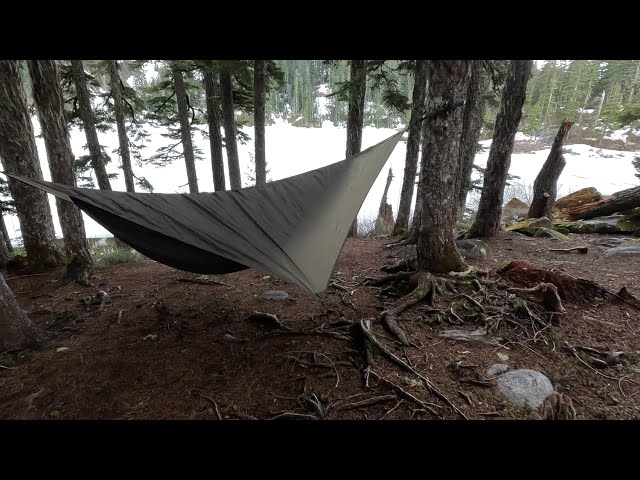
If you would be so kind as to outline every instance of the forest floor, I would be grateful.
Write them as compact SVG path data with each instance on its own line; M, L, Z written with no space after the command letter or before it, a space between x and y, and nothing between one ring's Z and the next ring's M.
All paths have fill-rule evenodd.
M376 352L366 388L363 349L339 321L372 318L397 298L392 291L383 297L379 288L357 285L353 277L381 275L380 267L391 262L383 246L391 239L348 239L334 271L335 283L348 289L329 287L324 305L289 284L250 270L209 278L221 283L202 284L189 281L199 277L148 261L98 268L93 287L59 284L60 272L7 280L19 302L35 322L53 335L51 343L38 351L9 352L0 355L0 419L268 419L272 418L329 419L462 419L447 402L429 392L419 377L394 365ZM566 313L543 334L526 337L525 330L504 321L492 335L500 338L500 345L454 341L438 336L443 330L479 328L470 320L459 326L433 320L428 309L446 308L443 295L436 295L432 308L423 301L402 315L399 321L414 345L405 348L376 323L371 329L382 343L432 384L469 419L529 419L532 411L511 406L499 394L495 379L487 376L486 368L497 363L540 371L550 379L556 391L571 398L577 419L640 419L640 309L619 301L590 297L563 301ZM616 293L624 286L634 297L640 297L640 255L603 256L607 247L592 243L608 237L601 235L571 235L570 243L503 232L489 243L488 259L469 259L470 264L490 272L485 278L504 288L534 286L502 277L496 272L513 260L524 260L538 267L591 280ZM577 346L624 352L624 362L597 369L584 353L566 347ZM255 310L276 315L284 327L272 328L247 320ZM267 300L261 296L268 290L285 290L290 296L283 300ZM548 249L589 246L587 254L553 252ZM110 295L103 304L85 305L100 289ZM404 393L382 382L379 376L401 388Z

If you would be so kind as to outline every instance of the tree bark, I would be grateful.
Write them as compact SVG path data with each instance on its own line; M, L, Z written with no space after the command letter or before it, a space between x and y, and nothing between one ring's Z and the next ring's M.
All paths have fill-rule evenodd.
M0 275L0 353L5 351L29 348L38 346L42 338L41 334L23 310L19 306L13 294L6 283L2 275Z
M408 135L404 174L398 211L393 233L395 235L399 235L407 232L412 200L415 186L422 125L419 120L424 113L425 105L426 85L428 64L428 60L416 60L416 68L414 78L414 84L412 102L412 107Z
M390 167L387 179L379 207L378 215L376 221L376 234L388 235L392 230L394 223L392 207L388 202L388 191L393 178L392 170Z
M228 168L231 188L233 191L242 188L237 143L237 137L233 99L232 78L230 73L222 72L220 75L220 82L223 123L225 132L225 145L227 153Z
M460 164L456 188L458 199L456 215L461 219L465 208L467 195L471 185L472 170L482 127L486 106L485 94L489 86L489 79L482 60L472 60L471 78L468 89L463 122L463 130L460 142Z
M600 117L604 103L605 99L606 91L603 91L600 97L600 101L598 105L592 125L593 130L597 127L598 121Z
M351 60L350 75L350 87L348 108L346 158L353 156L361 151L363 125L364 119L364 106L366 90L366 76L367 60ZM348 237L356 237L358 233L357 215L348 233Z
M135 192L135 187L131 161L131 156L129 146L129 140L126 131L124 110L123 95L121 81L118 71L118 64L117 60L108 60L108 66L110 81L111 94L114 100L114 104L119 144L119 151L121 159L127 192Z
M173 68L173 77L179 116L181 137L181 141L183 148L183 153L185 160L189 189L190 193L199 193L193 148L191 134L191 128L189 118L189 105L182 71Z
M408 240L408 243L414 244L417 243L418 232L421 224L422 200L424 197L424 185L422 175L422 160L419 161L418 179L416 201L415 201L413 217ZM421 129L421 151L424 156L427 131L427 122L423 121Z
M445 272L466 270L467 266L456 247L454 233L456 214L457 197L454 190L459 167L459 149L463 123L464 108L457 106L465 101L470 77L470 62L465 60L444 61L440 60L431 60L429 68L429 100L427 112L440 112L424 120L425 126L425 135L421 169L422 197L421 220L418 232L417 247L417 257L419 269L431 272Z
M265 106L266 84L266 64L265 60L254 60L254 126L255 136L254 140L255 150L255 159L256 185L259 186L266 184L266 167L265 144Z
M564 120L557 134L548 157L535 180L533 199L530 206L528 214L528 218L535 218L546 217L551 218L551 212L557 196L557 182L566 164L562 151L564 142L568 135L573 122Z
M0 267L4 267L9 261L10 257L10 253L7 247L6 237L0 228Z
M568 216L574 220L595 218L595 217L611 215L620 212L638 207L640 207L640 186L617 192L610 197L599 201L578 206L567 211Z
M13 253L13 247L11 243L10 237L8 232L4 218L1 211L0 212L0 231L3 235L6 248L9 253Z
M7 172L25 176L38 180L43 180L35 139L26 101L26 96L21 79L18 61L12 60L0 61L0 157ZM53 267L62 263L62 257L56 245L54 226L46 193L8 177L10 193L14 200L26 252L30 264L36 269Z
M222 139L220 131L221 125L221 118L219 101L220 95L220 88L218 82L217 75L208 68L204 68L204 81L206 98L207 114L209 133L211 156L213 178L215 191L221 191L226 189L222 148Z
M532 65L532 60L512 60L508 72L502 94L500 109L496 119L493 137L483 184L483 190L475 220L469 232L467 237L492 237L499 230L504 190L510 165L515 136L517 132L522 113L522 109L526 96L527 83L531 73Z
M79 113L84 129L91 160L91 164L97 179L98 185L101 190L111 190L111 187L96 129L94 114L91 107L90 96L86 81L82 60L71 60L72 73L78 102Z
M64 112L64 102L58 79L56 64L53 60L29 60L29 70L32 81L34 98L38 112L52 179L54 182L76 187L76 181L73 169L74 156L72 150ZM85 229L80 209L73 203L56 198L56 203L67 256L67 269L65 275L65 281L77 281L81 283L87 283L91 274L92 260L87 246Z

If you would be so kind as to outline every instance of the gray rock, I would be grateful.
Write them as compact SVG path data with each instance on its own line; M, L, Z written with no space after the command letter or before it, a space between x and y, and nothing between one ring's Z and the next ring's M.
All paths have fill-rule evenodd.
M503 373L507 371L509 367L505 364L492 364L486 371L487 376L491 377L502 374Z
M636 245L623 245L608 249L605 253L605 258L615 255L622 254L640 254L640 244Z
M557 231L550 228L540 228L535 232L534 237L541 237L554 238L561 241L568 241L569 237Z
M286 292L282 291L272 290L270 290L263 293L263 298L273 300L283 300L288 298L289 296Z
M488 246L484 241L476 239L463 239L455 241L457 246L463 256L469 258L486 258L488 254Z
M538 371L527 369L518 369L503 374L497 380L497 386L499 391L504 398L511 403L519 407L528 407L534 409L538 408L544 401L554 390L550 380L544 375Z

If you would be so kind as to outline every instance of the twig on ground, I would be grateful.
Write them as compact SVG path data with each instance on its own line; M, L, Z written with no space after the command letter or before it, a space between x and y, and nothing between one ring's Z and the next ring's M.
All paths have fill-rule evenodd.
M405 400L400 399L395 406L385 412L379 420L382 420L398 408L404 401Z
M351 403L334 407L334 410L346 410L359 408L366 407L380 403L389 402L387 401L397 400L397 397L394 395L383 395L385 396L374 397Z
M222 420L222 417L217 404L215 400L212 398L208 396L204 395L199 392L197 392L198 395L203 398L211 402L214 406L216 414L218 420Z
M464 413L450 400L427 378L418 372L380 343L373 333L370 329L369 324L370 322L366 320L361 320L360 325L364 335L391 360L420 378L425 384L427 390L446 403L459 415L466 420L469 420Z
M372 374L379 380L384 384L396 390L399 394L403 396L409 400L419 405L424 409L428 411L438 418L442 418L432 407L440 408L440 406L434 404L430 404L423 401L403 389L398 385L383 377L371 369L370 372Z
M284 412L268 419L271 420L275 420L289 418L305 418L315 420L318 418L314 415L308 414L304 414L292 412Z

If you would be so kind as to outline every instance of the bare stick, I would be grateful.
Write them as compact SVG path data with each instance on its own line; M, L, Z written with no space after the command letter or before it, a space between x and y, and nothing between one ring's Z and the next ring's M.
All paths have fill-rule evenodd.
M274 420L290 418L306 418L314 420L318 418L314 415L308 414L304 414L292 412L284 412L270 418L269 420Z
M335 407L335 410L344 410L360 408L369 406L394 400L398 398L394 395L383 395L385 396L374 397L366 399L356 402Z
M549 249L549 251L557 252L568 253L575 251L584 254L588 253L588 247L584 246L580 247L576 247L564 249Z
M54 272L49 272L51 273L42 273L36 274L24 275L6 278L6 279L4 280L9 281L21 278L26 278L38 276L43 276L50 275Z
M218 420L222 420L222 416L221 415L217 404L215 400L210 397L207 396L200 393L198 393L199 396L211 402L214 406L215 410Z
M398 408L404 401L402 399L398 401L396 405L384 413L382 417L378 420L382 420Z
M431 406L438 407L440 406L434 404L430 404L423 401L419 399L410 393L406 391L396 384L376 373L374 370L369 371L384 384L396 390L402 396L415 403L419 405L423 408L431 413L438 418L441 418L439 414Z
M368 325L369 321L365 320L361 320L360 325L364 335L389 358L397 364L422 379L426 386L427 390L446 403L459 415L466 420L469 418L457 407L427 378L422 375L382 345L371 331Z
M0 368L8 370L14 370L17 368L13 367L10 367L2 365L0 365Z

